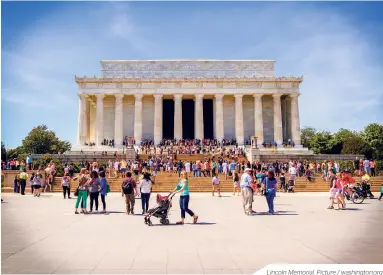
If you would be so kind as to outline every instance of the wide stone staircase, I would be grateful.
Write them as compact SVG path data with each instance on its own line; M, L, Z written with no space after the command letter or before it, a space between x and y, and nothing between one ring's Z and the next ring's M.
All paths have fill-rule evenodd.
M296 181L295 190L297 192L329 192L329 182L323 181L320 177L316 177L314 182L308 182L305 177L298 177ZM157 175L153 188L153 192L162 192L164 193L172 191L179 181L178 174L174 173L161 172L161 173ZM189 190L192 192L211 192L212 188L211 177L197 177L199 178L189 177ZM226 181L223 175L220 175L221 183L221 192L233 192L233 183L229 177ZM122 180L121 178L107 178L112 192L120 192ZM372 185L372 192L379 192L380 186L383 182L383 177L375 177L371 179ZM52 186L52 192L62 192L61 183L61 178L57 176L55 182ZM3 187L2 192L13 192L13 188L12 184L7 184ZM77 185L77 181L74 181L71 188L73 192ZM30 187L28 182L26 192L30 194ZM355 178L358 182L361 178ZM50 191L48 187L48 191Z

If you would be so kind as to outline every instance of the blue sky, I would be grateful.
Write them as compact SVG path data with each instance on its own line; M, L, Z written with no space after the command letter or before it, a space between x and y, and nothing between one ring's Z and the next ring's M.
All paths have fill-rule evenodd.
M304 81L301 87L300 106L301 126L312 126L319 129L335 131L342 127L359 130L371 122L383 123L383 31L382 2L335 2L331 3L297 2L81 2L2 2L1 34L2 44L2 60L1 137L7 148L13 148L21 144L22 140L34 126L45 124L61 138L75 143L77 134L78 97L73 75L86 76L100 75L100 59L170 59L174 58L239 59L276 59L276 75L304 75Z

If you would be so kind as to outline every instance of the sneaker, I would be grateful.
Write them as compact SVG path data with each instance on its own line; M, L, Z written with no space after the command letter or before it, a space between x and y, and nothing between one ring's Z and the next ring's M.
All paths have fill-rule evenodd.
M196 224L198 220L198 216L194 216L193 219L193 224Z
M134 215L134 211L131 211L131 214Z
M334 207L332 206L330 206L326 209L334 209Z

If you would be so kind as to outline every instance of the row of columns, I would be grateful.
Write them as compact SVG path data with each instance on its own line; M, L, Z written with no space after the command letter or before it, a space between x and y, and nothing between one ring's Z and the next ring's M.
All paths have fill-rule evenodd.
M162 118L163 109L162 94L154 94L154 143L159 144L162 139L162 127L163 123ZM298 100L298 94L290 94L291 102L291 132L293 142L297 145L301 145ZM116 101L115 110L115 131L114 140L117 147L122 145L123 135L123 94L115 94ZM242 145L244 142L244 135L243 100L243 95L234 95L235 99L235 133L238 144ZM283 143L281 100L281 95L274 93L273 98L274 122L274 141L279 145ZM262 98L263 94L254 94L254 111L255 131L254 135L258 138L257 141L260 146L264 141L263 129ZM225 138L224 131L223 98L224 94L215 94L215 121L216 139L221 140ZM82 145L86 142L86 138L88 130L86 95L80 95L79 112L79 131L78 144ZM96 111L96 144L100 145L104 139L104 117L103 112L104 108L103 104L104 94L97 94ZM135 97L135 103L134 112L135 116L134 125L134 136L136 141L142 141L143 116L142 118L143 106L142 101L143 95L138 93ZM195 138L202 140L204 137L203 112L203 94L197 94L195 97ZM174 139L182 139L182 94L176 94L174 97Z

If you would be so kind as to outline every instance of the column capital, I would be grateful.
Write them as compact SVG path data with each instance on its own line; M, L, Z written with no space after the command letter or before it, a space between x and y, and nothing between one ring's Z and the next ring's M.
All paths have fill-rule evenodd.
M183 95L181 94L175 94L173 95L175 100L182 100Z
M102 100L105 96L105 94L95 94L95 95L97 99L98 100Z
M154 98L157 99L161 99L163 96L163 94L153 94Z
M118 99L123 99L124 95L125 94L114 94L115 98Z
M289 94L289 97L294 98L296 98L300 96L300 93L292 93L294 94Z
M262 98L264 94L253 94L253 97L256 99L261 99Z
M86 94L78 94L79 98L81 99L85 99L89 96Z
M203 99L204 95L205 94L195 94L195 98L198 99Z
M243 98L243 94L234 94L234 97L237 99L242 99Z
M224 96L224 94L216 94L214 95L216 99L217 100L222 100Z
M135 99L135 100L140 101L142 100L143 96L143 94L136 94L134 95Z
M272 97L275 98L279 98L283 95L281 94L272 94Z

